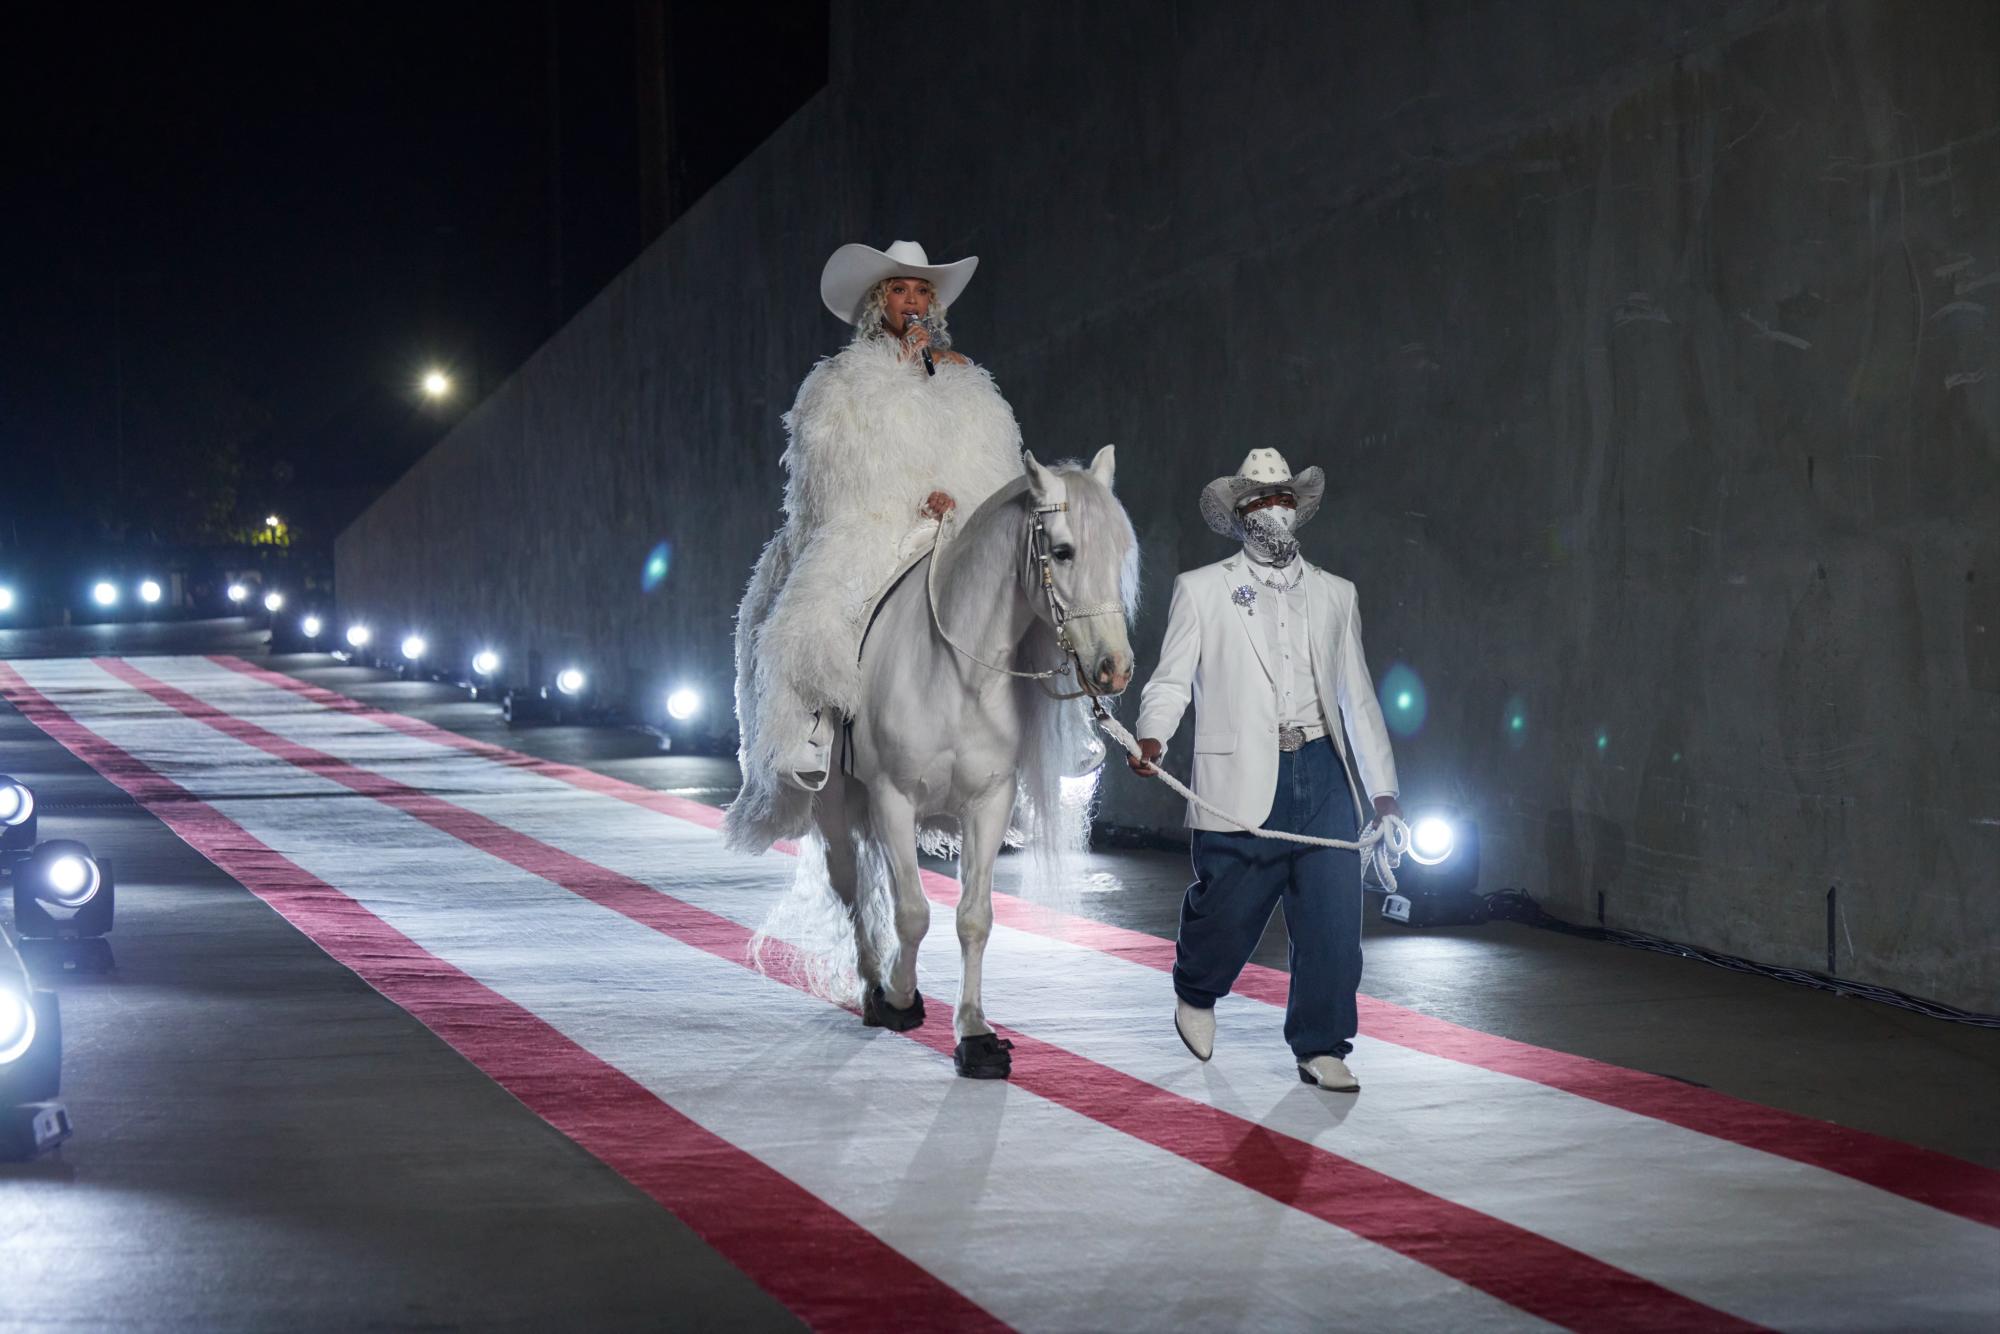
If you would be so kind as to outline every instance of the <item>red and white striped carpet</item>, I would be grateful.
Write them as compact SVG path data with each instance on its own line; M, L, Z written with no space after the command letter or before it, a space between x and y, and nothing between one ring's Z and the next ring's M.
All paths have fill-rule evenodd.
M855 1016L747 966L746 942L790 876L784 857L735 858L720 847L717 809L463 738L227 657L17 661L0 667L0 695L571 1139L669 1209L816 1327L1243 1328L1684 1330L1722 1328L1938 1330L2000 1327L2000 1172L1659 1078L1495 1038L1364 997L1357 1096L1333 1096L1299 1085L1276 1030L1286 978L1255 966L1219 1013L1218 1059L1197 1066L1164 1023L1171 942L1002 900L987 969L987 1009L1016 1044L1010 1084L954 1078L947 1003L908 1036L864 1029ZM921 985L941 1003L957 992L952 881L927 877L939 918Z

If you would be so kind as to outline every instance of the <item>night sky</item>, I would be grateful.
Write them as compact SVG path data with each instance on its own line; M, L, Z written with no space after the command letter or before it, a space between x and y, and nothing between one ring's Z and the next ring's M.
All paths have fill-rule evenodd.
M51 550L212 542L280 510L306 542L322 543L624 266L643 247L635 5L425 2L399 5L100 7L11 8L4 24L5 185L0 224L0 562L49 557ZM824 79L824 3L674 5L671 77L682 180L698 194L767 134ZM717 53L756 48L778 90L759 114L707 112L740 83ZM425 402L416 385L434 362L455 374L462 392L443 409Z

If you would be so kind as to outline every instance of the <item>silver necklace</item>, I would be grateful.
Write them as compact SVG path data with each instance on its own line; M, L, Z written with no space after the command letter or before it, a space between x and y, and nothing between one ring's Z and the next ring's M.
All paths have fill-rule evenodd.
M1303 577L1304 569L1302 562L1297 573L1288 581L1281 575L1277 581L1265 578L1258 566L1252 561L1251 568L1253 576L1266 587L1278 592L1289 592L1296 588Z

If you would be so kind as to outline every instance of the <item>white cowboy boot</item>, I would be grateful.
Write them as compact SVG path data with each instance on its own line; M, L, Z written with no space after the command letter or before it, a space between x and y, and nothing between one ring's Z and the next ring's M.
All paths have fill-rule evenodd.
M829 779L833 729L826 716L828 710L822 709L813 713L811 729L793 749L788 761L781 769L781 776L786 783L803 791L818 792L824 788Z
M1330 1055L1319 1055L1299 1064L1299 1074L1302 1082L1315 1085L1330 1091L1351 1092L1358 1091L1361 1085L1341 1058Z
M1198 1059L1205 1062L1211 1059L1214 1045L1215 1021L1213 1009L1205 1009L1194 1006L1176 997L1175 1024L1177 1033L1190 1052Z

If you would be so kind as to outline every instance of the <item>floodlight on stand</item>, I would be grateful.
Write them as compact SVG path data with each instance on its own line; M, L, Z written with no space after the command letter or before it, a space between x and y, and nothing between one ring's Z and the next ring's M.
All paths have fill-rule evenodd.
M415 662L421 659L427 650L428 645L421 636L413 634L408 636L402 641L401 650L404 657L411 662Z
M227 596L231 602L239 605L248 599L249 591L246 586L239 582L234 582L227 587Z
M156 581L148 579L142 582L139 586L138 592L141 600L148 604L157 604L162 596L162 589L160 584Z
M12 588L4 585L0 585L0 613L11 611L15 605L15 594Z
M316 615L308 615L303 618L300 623L300 628L305 637L315 640L321 633L323 626L321 619Z
M696 691L686 687L682 687L672 691L667 697L666 708L670 718L676 721L686 721L699 713L701 701Z
M564 695L574 697L580 694L587 684L587 678L584 672L577 667L571 666L563 669L556 675L556 688Z
M366 647L372 637L371 632L367 626L360 624L353 624L347 630L345 636L346 641L351 647L358 649Z
M115 585L107 581L99 581L92 588L92 598L99 606L108 607L115 605L118 599L118 591Z
M471 661L472 670L478 676L491 678L499 671L500 659L496 652L487 649L476 652Z
M40 844L13 868L14 924L26 950L49 955L64 969L106 970L112 965L109 944L100 939L112 929L115 913L115 885L109 864L94 857L86 845L74 840L51 840Z
M275 613L281 610L284 604L283 594L274 590L266 595L263 600L263 606L268 612Z

